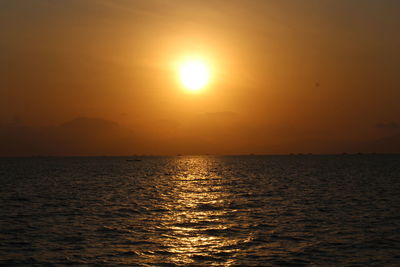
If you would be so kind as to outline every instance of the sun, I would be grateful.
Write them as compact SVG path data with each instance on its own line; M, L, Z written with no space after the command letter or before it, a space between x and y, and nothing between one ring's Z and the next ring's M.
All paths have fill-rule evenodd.
M210 69L208 65L204 61L195 59L197 60L188 60L182 63L179 67L179 74L180 80L183 85L187 90L191 91L195 91L199 90L203 88L208 84L210 77Z

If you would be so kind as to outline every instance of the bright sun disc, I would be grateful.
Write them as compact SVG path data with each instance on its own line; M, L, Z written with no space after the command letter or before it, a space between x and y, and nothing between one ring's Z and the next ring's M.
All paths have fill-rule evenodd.
M180 67L179 72L180 70L180 79L183 85L189 90L194 91L198 90L202 88L208 83L209 79L209 71L208 67L204 62L195 60L191 60L193 61L188 61L183 63Z

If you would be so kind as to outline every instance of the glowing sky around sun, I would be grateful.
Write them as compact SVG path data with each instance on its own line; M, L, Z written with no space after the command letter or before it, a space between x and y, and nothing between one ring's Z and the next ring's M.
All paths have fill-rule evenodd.
M180 79L182 83L188 90L192 91L196 91L205 87L209 81L210 77L209 67L203 61L199 60L189 60L184 62L180 65L179 72Z
M306 142L316 141L313 151L331 151L337 147L333 140L365 141L399 134L400 95L399 54L400 1L312 0L303 1L259 0L246 1L238 0L221 1L107 0L27 0L22 1L0 1L0 124L0 154L38 154L50 151L61 154L68 150L68 140L76 141L78 147L87 147L87 153L98 149L92 142L99 140L105 147L101 154L142 153L241 153L277 151L306 150L310 147ZM102 119L118 125L97 120L92 121L96 126L64 123L81 117ZM285 150L275 147L286 144ZM318 145L321 139L327 146Z

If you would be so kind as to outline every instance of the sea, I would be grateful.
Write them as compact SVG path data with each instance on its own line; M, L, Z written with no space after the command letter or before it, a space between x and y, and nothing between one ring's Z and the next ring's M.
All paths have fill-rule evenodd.
M250 156L97 157L41 157L0 159L0 265L5 266L272 266L400 266L400 155L300 155Z

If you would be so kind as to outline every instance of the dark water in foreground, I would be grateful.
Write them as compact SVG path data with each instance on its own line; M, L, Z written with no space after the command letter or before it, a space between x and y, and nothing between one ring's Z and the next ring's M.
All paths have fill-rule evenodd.
M190 157L148 157L138 161L128 161L124 158L50 158L0 159L0 265L88 265L112 266L118 265L169 266L180 265L305 266L370 265L383 266L400 266L400 156L367 155L343 156Z

